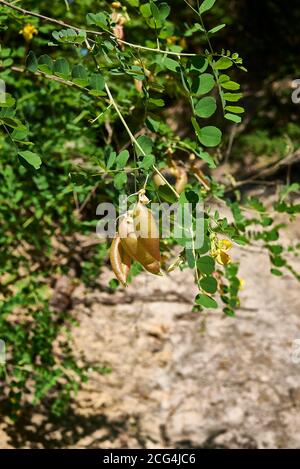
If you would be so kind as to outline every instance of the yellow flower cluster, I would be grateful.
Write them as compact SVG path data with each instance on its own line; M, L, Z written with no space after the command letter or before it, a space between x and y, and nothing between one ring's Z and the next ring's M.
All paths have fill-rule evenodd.
M176 36L171 36L167 38L167 43L168 45L172 45L178 43L184 50L187 46L187 44L185 38L180 38Z
M225 239L221 239L223 240L215 240L212 245L211 252L212 257L214 257L219 264L224 265L228 265L231 261L231 259L228 253L228 251L232 248L232 244L229 240Z
M24 39L28 42L33 39L33 35L38 33L38 30L31 24L29 23L25 25L22 30L19 31L19 33L23 35Z

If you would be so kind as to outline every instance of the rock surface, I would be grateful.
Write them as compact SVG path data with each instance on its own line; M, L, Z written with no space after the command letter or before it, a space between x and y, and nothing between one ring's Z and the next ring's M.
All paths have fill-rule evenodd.
M111 373L100 376L92 371L90 380L79 393L70 413L63 422L50 423L38 414L26 428L23 437L16 438L14 430L7 432L3 425L0 430L1 447L17 447L154 448L224 447L237 448L300 447L300 306L299 283L290 275L279 278L270 275L268 257L257 249L237 248L231 253L241 261L240 275L247 281L241 294L242 304L235 318L226 317L218 310L201 313L191 313L192 300L196 292L191 273L178 271L162 278L145 273L136 278L127 290L121 289L112 295L104 288L90 292L79 286L73 292L73 311L81 326L75 330L74 348L83 351L91 364L111 366ZM106 285L111 273L105 269L98 283ZM296 269L300 270L300 260L294 263Z

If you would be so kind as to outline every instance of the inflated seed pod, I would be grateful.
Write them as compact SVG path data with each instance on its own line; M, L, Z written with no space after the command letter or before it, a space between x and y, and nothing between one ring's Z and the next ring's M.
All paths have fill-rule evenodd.
M144 246L144 248L153 258L159 262L161 261L160 250L160 246L159 231L155 220L152 211L145 206L143 202L138 202L133 212L134 228L140 243Z
M113 270L117 278L123 286L127 286L127 280L131 264L131 259L127 252L123 249L119 235L117 234L113 240L111 245L110 252L110 262Z
M184 191L184 190L188 182L188 179L187 174L184 168L178 167L177 170L177 174L175 188L179 195L180 194Z
M154 274L160 274L160 262L158 261L147 251L142 243L140 238L138 238L135 232L134 223L133 217L129 215L125 215L122 219L119 224L119 233L121 241L122 246L125 251L128 255L142 264L145 269Z

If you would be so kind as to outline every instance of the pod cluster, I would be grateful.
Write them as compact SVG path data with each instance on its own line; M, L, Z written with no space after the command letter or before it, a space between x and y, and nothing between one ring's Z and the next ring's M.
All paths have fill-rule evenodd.
M112 268L117 278L123 286L127 286L127 280L132 260L136 260L149 272L156 275L160 275L161 261L159 231L151 210L145 206L149 201L144 194L144 190L139 193L139 199L133 210L125 214L120 221L118 231L113 240L110 251L110 260Z

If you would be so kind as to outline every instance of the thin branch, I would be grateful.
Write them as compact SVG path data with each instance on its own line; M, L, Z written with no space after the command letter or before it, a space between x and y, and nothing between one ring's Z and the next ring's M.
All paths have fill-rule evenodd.
M63 79L54 75L49 75L40 71L32 72L29 70L23 67L12 66L11 69L12 71L20 73L25 73L27 72L33 75L42 77L50 80L55 81L68 86L79 89L82 91L90 92L88 91L91 91L87 88L81 86L71 81Z
M60 26L73 29L76 31L80 32L84 29L73 26L62 21L57 19L48 17L44 15L24 9L4 0L0 0L0 3L4 5L25 15L36 17L44 21L45 21L60 25ZM103 33L99 33L97 34L101 34Z
M143 156L146 156L146 154L141 146L131 131L113 96L107 83L105 83L105 89L111 103L118 115L133 144L137 147ZM173 186L168 182L164 176L154 164L152 167L155 172L159 175L164 182L170 189L173 192L177 199L179 199L179 195ZM92 55L97 71L101 72L101 69L96 58L94 52L93 54L93 49L90 45L87 39L85 41L87 48Z
M24 9L4 0L0 0L0 4L2 4L25 15L36 17L44 21L56 24L65 28L69 28L79 32L85 31L88 34L99 36L103 36L104 32L95 31L77 27L63 21L34 12ZM106 33L110 34L117 42L128 46L134 48L162 54L178 56L185 56L187 57L191 56L195 56L198 54L190 53L182 53L146 47L141 45L132 43L122 40L118 38L110 31L106 31Z
M298 149L296 152L287 155L287 156L273 164L264 166L261 170L256 173L251 173L245 180L237 181L233 187L226 190L225 194L227 194L234 191L234 190L250 183L261 183L260 178L264 177L268 177L273 175L279 170L283 167L288 166L292 164L300 162L300 152ZM266 180L262 182L266 185ZM273 183L274 181L269 182Z

